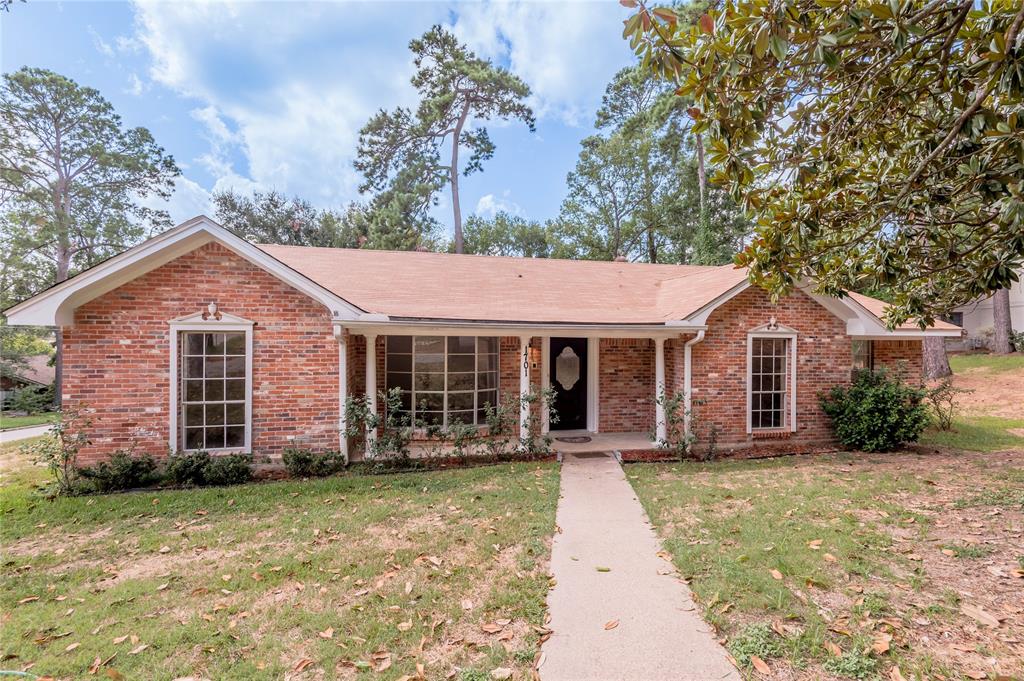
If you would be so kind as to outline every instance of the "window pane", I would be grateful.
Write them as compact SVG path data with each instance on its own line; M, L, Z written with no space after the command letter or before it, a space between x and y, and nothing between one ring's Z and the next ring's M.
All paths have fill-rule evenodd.
M414 359L416 372L423 371L444 372L444 354L416 354Z
M206 354L211 355L224 354L225 344L225 334L206 334Z
M203 400L203 380L191 380L186 381L185 400L189 402L197 402Z
M411 411L413 402L413 393L406 391L400 395L401 401L401 406L404 411Z
M416 391L424 390L437 391L444 391L444 373L416 373L414 383Z
M416 406L417 412L439 411L443 411L443 401L444 397L443 393L416 393Z
M204 347L204 334L196 333L186 334L186 354L191 355L202 355Z
M478 395L478 407L482 407L486 404L493 406L498 406L497 395L497 391L491 391L481 391Z
M412 355L408 354L388 354L386 362L388 371L404 372L408 372L412 370Z
M186 449L195 450L204 448L204 428L190 428L186 430L185 445Z
M466 425L474 425L474 411L448 411L448 426L450 427L458 423Z
M471 354L475 352L475 337L471 336L452 336L447 338L447 348L449 353L454 353Z
M415 353L418 355L422 353L444 353L445 349L445 340L443 336L417 336L415 339Z
M244 426L230 426L225 429L226 433L225 446L230 447L244 447Z
M787 353L789 346L789 339L769 338L754 338L751 344L751 359L750 363L751 381L751 428L780 428L785 426L786 378Z
M207 402L212 401L222 401L224 398L224 380L205 380L205 399Z
M448 372L473 372L474 368L475 360L473 355L449 355L448 360Z
M481 389L491 389L497 387L497 376L496 372L486 372L478 374L478 380L477 387Z
M232 425L244 425L245 421L245 407L244 403L230 403L226 405L226 412L225 423Z
M185 376L192 378L201 378L203 375L203 361L202 357L190 357L186 359L185 370Z
M245 381L244 380L225 380L226 388L224 399L229 400L245 400Z
M224 377L225 361L223 358L210 357L208 356L205 362L205 375L207 378Z
M226 377L245 377L245 357L230 357L226 359L225 368Z
M404 353L408 354L412 352L412 336L387 336L387 353Z
M478 340L478 352L482 354L487 353L498 353L498 337L481 337L476 340Z
M222 448L225 446L224 427L213 427L206 429L206 447L209 449L218 448Z
M468 392L466 393L449 393L448 398L448 407L449 411L453 411L470 410L474 408L474 392Z
M443 424L443 412L437 411L432 412L418 411L417 414L417 418L428 425L434 425Z
M449 373L448 378L448 390L473 390L475 387L475 373Z
M204 410L202 405L187 405L184 414L186 427L202 426L204 422Z
M494 371L498 369L498 360L497 355L478 355L477 368L481 371Z
M224 424L224 415L225 405L222 403L218 404L206 404L206 424L207 426Z
M230 334L226 334L226 354L231 355L245 355L245 333L232 333Z
M412 374L408 373L395 373L389 372L386 376L386 387L389 391L393 388L399 388L404 391L408 391L412 390Z

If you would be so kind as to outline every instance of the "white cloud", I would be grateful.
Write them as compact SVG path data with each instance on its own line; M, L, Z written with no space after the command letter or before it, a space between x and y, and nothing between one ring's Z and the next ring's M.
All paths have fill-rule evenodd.
M140 200L141 204L147 207L166 210L169 214L173 223L178 224L201 214L213 216L214 211L210 193L198 184L185 176L180 176L175 181L175 188L170 199L166 201L152 195L146 197Z
M521 207L509 198L511 192L506 190L501 197L497 197L493 194L487 194L483 196L478 200L474 212L478 215L485 217L492 218L499 212L505 212L514 215L522 215L523 212Z
M87 31L91 37L95 48L99 53L106 57L115 57L115 52L112 46L104 40L92 25L87 26Z
M143 82L136 73L131 73L129 76L129 87L124 91L128 94L135 96L141 96L147 89Z

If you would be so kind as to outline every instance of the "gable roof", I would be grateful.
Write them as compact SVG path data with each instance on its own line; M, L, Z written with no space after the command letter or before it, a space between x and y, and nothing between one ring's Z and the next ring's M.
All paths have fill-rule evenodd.
M11 378L43 386L47 386L53 383L55 378L55 367L50 364L51 355L45 354L26 356L24 366L18 366L11 368L7 375Z
M732 266L699 266L499 257L420 252L384 251L251 244L202 215L120 254L7 310L8 323L27 325L71 324L76 307L206 243L217 242L324 305L336 322L353 324L426 323L553 325L704 328L708 314L749 286L746 271ZM805 290L810 296L846 322L850 335L877 337L959 334L959 328L943 322L925 332L910 324L889 332L880 321L885 303L863 296L840 299L822 297Z

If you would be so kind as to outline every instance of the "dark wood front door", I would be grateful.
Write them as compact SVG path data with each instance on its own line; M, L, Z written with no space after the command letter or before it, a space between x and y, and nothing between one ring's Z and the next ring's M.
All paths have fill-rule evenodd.
M549 363L550 373L550 384L555 392L554 411L558 416L558 421L551 424L551 430L577 430L586 428L587 400L587 340L583 338L551 338Z

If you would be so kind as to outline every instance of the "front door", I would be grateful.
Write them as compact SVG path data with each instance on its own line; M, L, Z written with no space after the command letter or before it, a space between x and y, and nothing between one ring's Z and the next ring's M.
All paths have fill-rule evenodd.
M550 338L550 385L555 390L554 411L558 416L558 421L551 424L551 430L580 430L586 428L587 398L587 340L583 338L554 338Z

